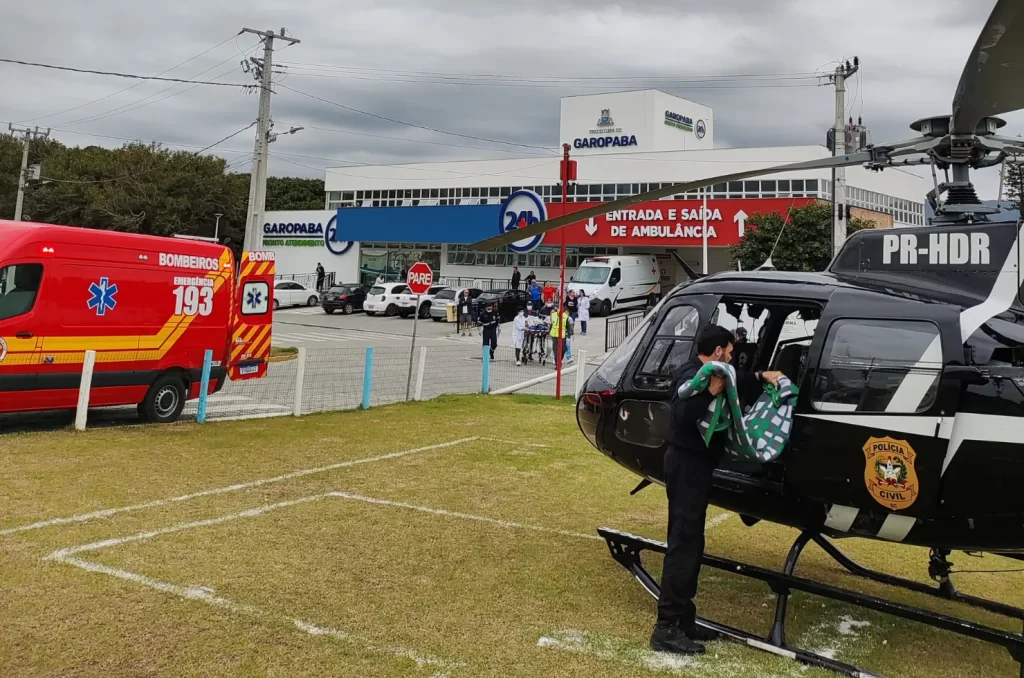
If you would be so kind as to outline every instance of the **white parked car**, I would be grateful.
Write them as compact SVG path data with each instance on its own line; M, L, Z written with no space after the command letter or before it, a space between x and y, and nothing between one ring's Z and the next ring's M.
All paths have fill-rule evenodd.
M369 290L363 305L364 312L370 316L380 313L387 316L393 316L397 314L399 309L398 301L400 296L408 292L408 286L404 283L387 283L380 285L375 285Z
M315 306L319 304L320 300L319 294L315 291L304 286L297 282L291 281L277 281L274 287L274 309L290 306Z
M429 288L427 292L420 296L419 318L426 318L430 316L430 311L435 295L447 287L443 285L436 285ZM416 304L416 295L408 291L399 296L398 303L399 309L398 314L404 318L412 315Z

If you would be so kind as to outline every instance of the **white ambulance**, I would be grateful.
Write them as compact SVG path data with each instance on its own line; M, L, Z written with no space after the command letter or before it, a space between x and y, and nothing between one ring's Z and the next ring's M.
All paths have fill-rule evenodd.
M622 256L596 257L584 260L567 284L568 289L578 291L582 290L590 300L590 313L595 316L606 316L615 310L633 308L644 308L657 302L661 292L661 282L656 257L643 255L624 255Z

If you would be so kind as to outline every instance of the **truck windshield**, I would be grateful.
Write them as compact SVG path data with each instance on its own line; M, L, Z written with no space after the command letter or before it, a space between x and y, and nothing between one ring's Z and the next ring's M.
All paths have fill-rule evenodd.
M611 269L607 267L591 266L581 266L571 278L571 282L586 284L604 284L607 280Z
M28 313L33 307L39 288L43 272L43 265L30 263L6 266L0 269L0 321Z

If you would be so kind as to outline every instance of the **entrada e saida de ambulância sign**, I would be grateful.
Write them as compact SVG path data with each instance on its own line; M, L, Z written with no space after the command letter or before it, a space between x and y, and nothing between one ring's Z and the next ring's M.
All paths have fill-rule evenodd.
M781 199L709 200L705 212L701 200L657 201L641 204L634 208L614 211L566 227L567 242L578 244L633 246L669 246L673 247L700 246L703 242L703 224L706 216L708 244L717 247L738 244L747 227L747 221L755 212L786 214L791 207L800 207L813 202L812 198ZM601 203L569 203L569 211L578 211ZM563 214L561 204L548 205L551 219Z
M265 223L263 227L263 245L267 247L326 247L329 252L336 255L343 255L352 247L353 241L338 241L334 240L337 215L334 212L326 223L317 220L305 221L292 221L270 222Z

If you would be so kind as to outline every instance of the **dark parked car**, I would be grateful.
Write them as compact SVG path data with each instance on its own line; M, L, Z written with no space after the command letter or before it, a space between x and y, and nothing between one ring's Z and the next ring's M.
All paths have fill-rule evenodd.
M519 309L525 309L529 298L527 292L523 290L491 289L483 292L473 301L474 307L473 313L474 319L478 316L480 311L490 302L496 303L501 323L509 322L514 319Z
M362 310L369 286L354 284L341 284L330 287L322 296L321 306L327 314L333 314L336 310L340 310L345 314L350 314L357 310Z

